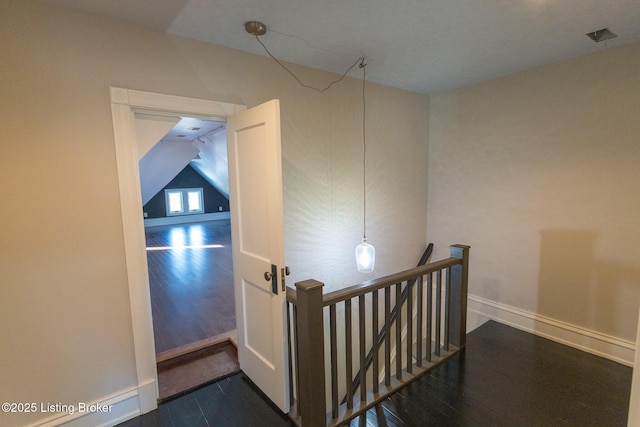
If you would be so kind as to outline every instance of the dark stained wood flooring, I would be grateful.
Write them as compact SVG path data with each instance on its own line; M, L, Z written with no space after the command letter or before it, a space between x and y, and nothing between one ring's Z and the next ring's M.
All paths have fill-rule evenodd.
M166 226L150 227L145 230L146 237L149 278L156 351L158 353L230 331L236 329L234 302L230 220L217 220L213 221ZM211 245L220 245L223 247L207 247Z
M468 335L466 350L393 395L350 424L354 426L601 426L626 426L632 372L631 368L495 322L488 322ZM157 410L123 423L123 427L154 426L293 426L292 422L269 402L244 374L240 373L163 404Z
M229 427L243 427L256 426L260 427L295 426L289 419L287 415L282 414L272 403L267 400L257 388L243 373L239 373L159 405L158 409L144 415L120 424L121 427L198 427L202 426Z
M352 422L352 426L364 425L413 426L425 425L446 426L626 426L631 383L632 369L612 361L494 322L488 322L468 335L467 347L464 352L389 398L361 419Z

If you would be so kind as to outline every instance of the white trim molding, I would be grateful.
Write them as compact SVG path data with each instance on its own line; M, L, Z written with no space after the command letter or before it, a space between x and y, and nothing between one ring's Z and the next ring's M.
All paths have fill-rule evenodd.
M69 427L98 426L111 426L123 422L141 414L138 404L138 387L131 387L93 401L64 405L61 411L51 416L29 425L27 427L51 427L63 425Z
M631 392L628 421L628 426L640 426L640 369L636 369L640 366L640 311L639 313L638 326L636 336L636 342L635 367L633 371Z
M129 412L129 418L146 413L156 408L158 395L155 346L154 341L147 263L138 159L134 121L134 113L143 111L149 114L161 115L166 114L191 117L208 118L224 121L229 116L245 110L247 106L214 101L147 92L110 86L110 96L121 210L132 323L133 341L138 385L134 397L138 407Z
M227 212L218 212L202 214L156 218L144 219L144 227L164 226L167 225L182 224L194 222L221 220L230 220L230 212L226 211Z
M489 320L493 320L578 349L615 361L628 366L633 366L636 346L634 342L629 341L563 322L504 304L499 303L473 295L468 295L467 331L469 332Z

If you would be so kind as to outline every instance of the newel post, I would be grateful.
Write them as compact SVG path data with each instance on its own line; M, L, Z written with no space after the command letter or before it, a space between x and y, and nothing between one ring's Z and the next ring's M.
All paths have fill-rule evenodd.
M461 264L451 267L450 288L451 295L450 304L450 312L449 335L451 344L461 349L465 347L466 339L467 305L468 283L469 246L456 244L450 246L450 256L453 258L458 258L462 260Z
M299 390L298 403L299 413L303 426L313 427L326 425L325 370L324 355L323 306L323 288L324 284L315 280L306 280L295 284L297 293L297 339Z

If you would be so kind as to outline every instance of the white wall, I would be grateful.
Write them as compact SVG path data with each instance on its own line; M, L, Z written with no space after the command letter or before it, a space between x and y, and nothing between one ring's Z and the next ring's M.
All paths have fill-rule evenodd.
M432 97L430 111L428 211L428 240L436 243L436 258L453 239L471 245L470 290L470 316L480 319L497 318L629 364L633 362L640 291L640 248L638 241L640 226L640 95L640 42L613 49L605 49L584 57L535 69Z
M0 401L70 403L114 400L120 412L135 410L136 377L109 93L109 85L254 106L275 97L281 101L286 257L292 271L291 282L311 278L327 282L327 288L335 288L373 277L356 273L353 252L361 237L361 82L357 74L322 96L303 88L268 58L172 36L45 5L31 0L8 0L0 3L0 80L0 115L4 127L0 147L0 284L0 312L2 359L0 366ZM371 84L367 88L369 170L368 237L378 250L377 275L414 265L425 245L428 97ZM56 415L39 413L17 415L0 413L0 425L21 425L49 420ZM311 84L323 85L337 76L292 65L293 70Z

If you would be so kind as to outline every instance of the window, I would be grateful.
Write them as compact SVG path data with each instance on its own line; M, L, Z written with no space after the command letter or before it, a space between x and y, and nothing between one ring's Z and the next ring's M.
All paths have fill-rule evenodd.
M204 213L203 202L203 188L190 188L188 189L169 189L165 190L166 210L167 216L173 216L180 215Z
M202 205L201 201L202 197L202 191L201 189L198 191L190 190L187 192L188 208L189 212L202 212Z
M168 214L179 214L183 212L182 196L181 192L168 192L168 207L169 209Z

